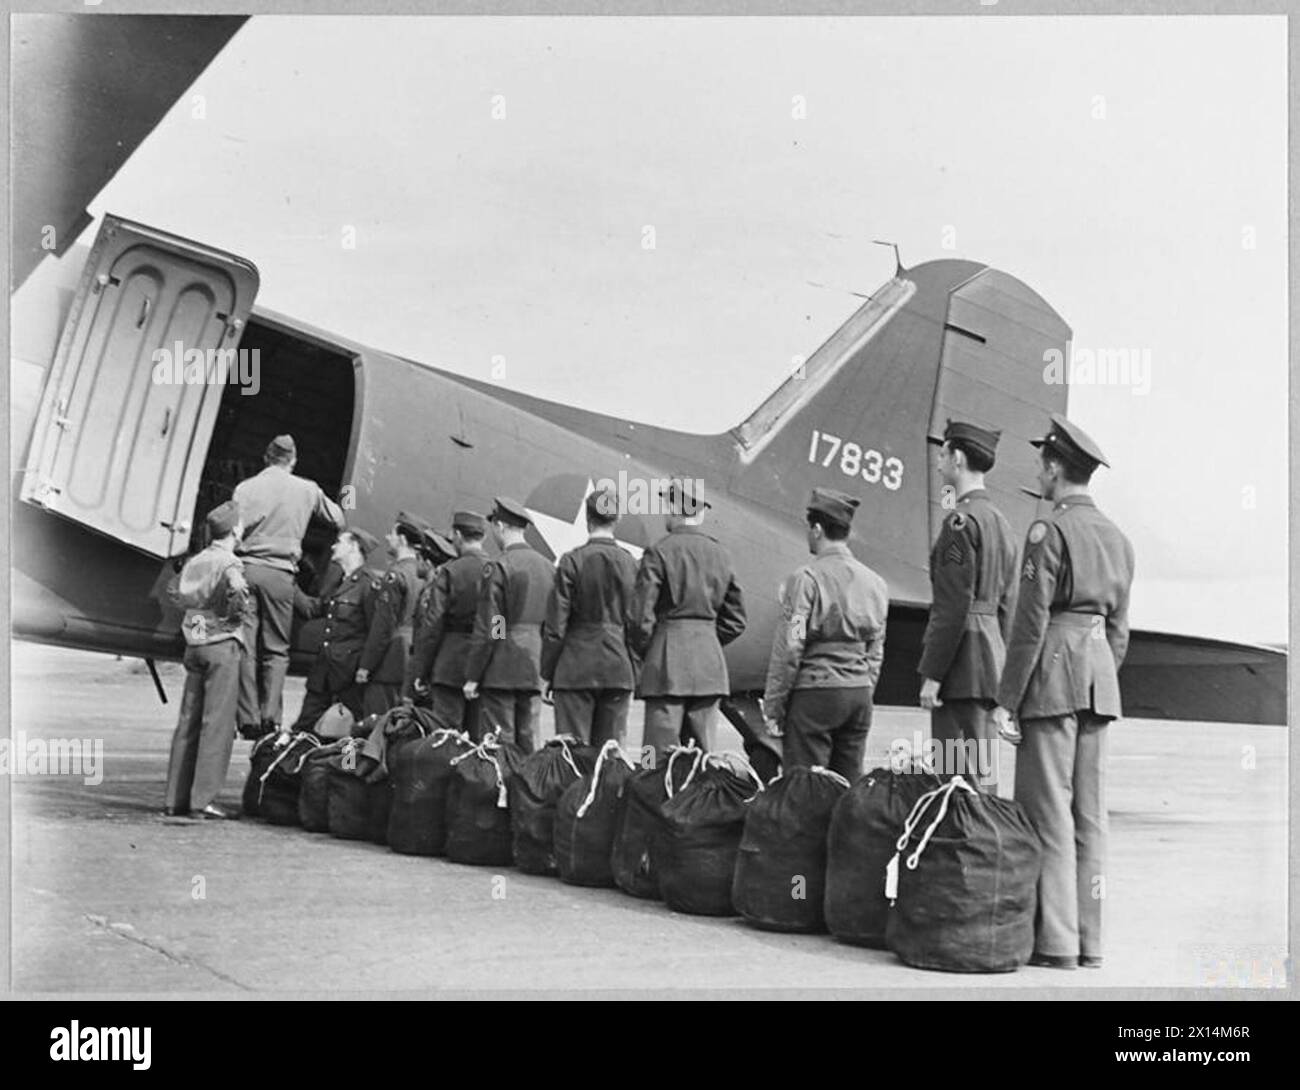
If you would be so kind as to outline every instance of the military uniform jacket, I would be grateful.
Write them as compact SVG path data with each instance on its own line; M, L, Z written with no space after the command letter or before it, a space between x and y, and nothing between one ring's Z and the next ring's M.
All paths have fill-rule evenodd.
M1047 518L1033 523L1027 537L1017 605L997 701L1022 719L1043 718L1089 710L1102 718L1121 716L1118 671L1127 650L1129 635L1127 611L1134 566L1133 548L1121 531L1097 509L1090 496L1079 494L1063 498Z
M416 679L459 689L467 679L465 670L470 638L476 613L486 557L481 551L473 550L440 565L433 575L429 594L425 599L424 614L417 626L409 673L410 681Z
M345 528L345 519L341 508L326 496L316 482L292 474L284 466L270 465L253 477L240 482L234 490L233 497L239 506L246 530L237 550L246 561L293 572L300 556L302 539L311 521L315 519L341 530Z
M960 497L953 512L945 519L930 556L932 599L918 671L923 677L939 680L942 699L996 700L1018 590L1017 553L1009 521L990 501L986 490L975 489Z
M557 689L613 689L632 690L635 686L634 666L628 647L628 629L638 567L628 552L611 537L594 537L585 544L563 555L559 562L549 598L543 635L540 675Z
M321 647L308 674L307 689L317 692L339 693L352 683L373 621L375 601L374 584L380 580L380 574L360 566L317 597L310 597L295 589L295 611L309 618L324 617Z
M728 553L715 539L696 526L680 525L644 553L637 576L632 623L633 649L644 658L639 693L644 697L725 695L731 690L722 648L743 633L746 620L742 594Z
M794 572L783 587L781 596L785 620L777 625L764 694L764 715L782 721L792 689L876 687L882 665L889 600L885 580L853 556L846 543L831 543L808 564Z
M555 572L553 564L525 543L509 545L499 556L485 562L477 610L466 663L466 679L478 681L483 689L540 691L541 629Z
M369 681L384 684L401 684L405 679L413 632L413 615L421 584L418 574L416 557L407 557L393 562L380 580L371 584L374 596L373 617L360 657L359 668L369 670Z

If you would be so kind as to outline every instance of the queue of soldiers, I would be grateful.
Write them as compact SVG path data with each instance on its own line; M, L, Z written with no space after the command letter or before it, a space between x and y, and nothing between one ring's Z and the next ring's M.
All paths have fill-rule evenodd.
M343 513L314 483L293 475L294 440L281 435L267 447L267 468L207 516L211 544L187 563L172 588L173 601L185 608L186 684L168 775L167 812L232 817L213 802L226 776L234 735L312 729L337 704L358 719L408 701L429 708L438 726L536 748L541 700L554 703L556 730L595 745L625 738L633 695L645 700L644 745L661 754L682 740L712 749L719 703L731 690L722 648L746 630L744 598L727 550L703 526L709 503L681 481L664 492L667 534L636 560L614 540L619 497L596 491L585 500L588 542L552 563L526 543L529 511L503 496L488 515L457 510L446 538L417 516L400 512L386 538L388 565L381 575L370 566L380 543L364 529L345 527ZM954 500L929 557L933 597L920 662L922 706L931 710L933 737L973 742L979 767L951 769L996 792L996 738L1020 746L1014 790L1045 845L1033 964L1067 968L1101 964L1101 896L1106 854L1105 725L1120 714L1117 673L1125 655L1133 549L1087 494L1088 479L1105 458L1078 426L1055 414L1040 448L1039 492L1054 508L1030 526L1022 553L983 484L995 461L999 432L952 420L941 437L938 471ZM783 740L783 767L827 767L852 781L860 775L883 658L889 597L885 581L851 554L848 543L858 499L837 490L814 488L805 512L810 560L786 580L762 706L767 731ZM283 729L281 698L293 611L323 620L322 639L297 722ZM313 518L336 527L331 581L312 597L293 585L303 535Z

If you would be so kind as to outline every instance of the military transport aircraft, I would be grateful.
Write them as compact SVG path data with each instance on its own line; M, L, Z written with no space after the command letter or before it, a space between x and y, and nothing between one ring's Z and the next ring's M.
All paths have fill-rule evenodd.
M184 48L168 50L178 20L132 16L135 36L107 49L95 35L125 35L127 25L95 17L52 32L41 57L17 51L14 87L58 85L36 68L88 58L63 107L69 121L62 137L32 130L40 106L17 94L13 330L12 622L18 637L154 660L180 656L179 616L162 606L159 590L179 557L202 546L202 515L256 470L269 437L290 431L301 451L298 470L344 501L350 521L382 534L404 506L445 524L454 508L486 509L495 494L516 496L533 512L532 544L552 558L583 541L582 499L599 483L698 478L710 503L709 527L734 555L750 618L745 635L726 650L734 692L726 713L748 737L756 723L782 577L806 558L802 512L812 485L848 490L861 499L851 548L888 581L892 603L878 702L916 704L916 667L929 598L928 550L945 510L926 437L952 415L1003 429L992 491L1019 532L1029 526L1038 502L1019 487L1035 477L1032 437L1067 403L1067 387L1042 382L1044 352L1066 351L1072 331L1045 299L1004 271L971 261L940 260L897 271L792 375L736 427L716 435L687 434L568 407L397 357L256 306L256 261L106 214L94 243L41 257L40 225L57 225L63 241L80 233L85 206L236 28L240 20L206 19L206 38L186 26ZM1284 723L1286 655L1274 649L1135 630L1121 677L1125 710L1133 716ZM156 351L257 350L260 385L154 380ZM635 555L662 532L662 515L631 512L618 525L617 536ZM323 571L331 537L312 531L304 556ZM308 625L295 636L295 668L304 667L318 637ZM139 56L151 57L151 92L122 73Z

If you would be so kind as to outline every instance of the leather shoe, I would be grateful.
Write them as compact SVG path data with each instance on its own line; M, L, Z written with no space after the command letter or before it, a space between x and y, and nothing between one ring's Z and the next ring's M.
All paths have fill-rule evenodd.
M190 810L187 808L182 808L167 806L162 811L164 817L185 817L190 815Z
M1081 955L1079 958L1079 966L1087 968L1102 968L1103 964L1103 958L1098 955Z
M1028 963L1030 966L1072 970L1077 968L1079 959L1075 956L1063 955L1052 955L1033 953Z
M204 807L200 813L202 818L212 820L235 820L239 816L234 813L225 810L213 804Z

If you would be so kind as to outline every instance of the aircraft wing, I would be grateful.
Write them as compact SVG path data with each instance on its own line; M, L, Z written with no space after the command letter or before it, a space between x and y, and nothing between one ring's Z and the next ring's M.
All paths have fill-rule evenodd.
M1204 638L1134 630L1119 680L1125 717L1270 724L1287 723L1287 653L1271 647L1240 644Z
M13 288L19 287L47 253L61 254L91 221L85 209L245 21L245 16L196 16L16 14L12 22L12 74Z

